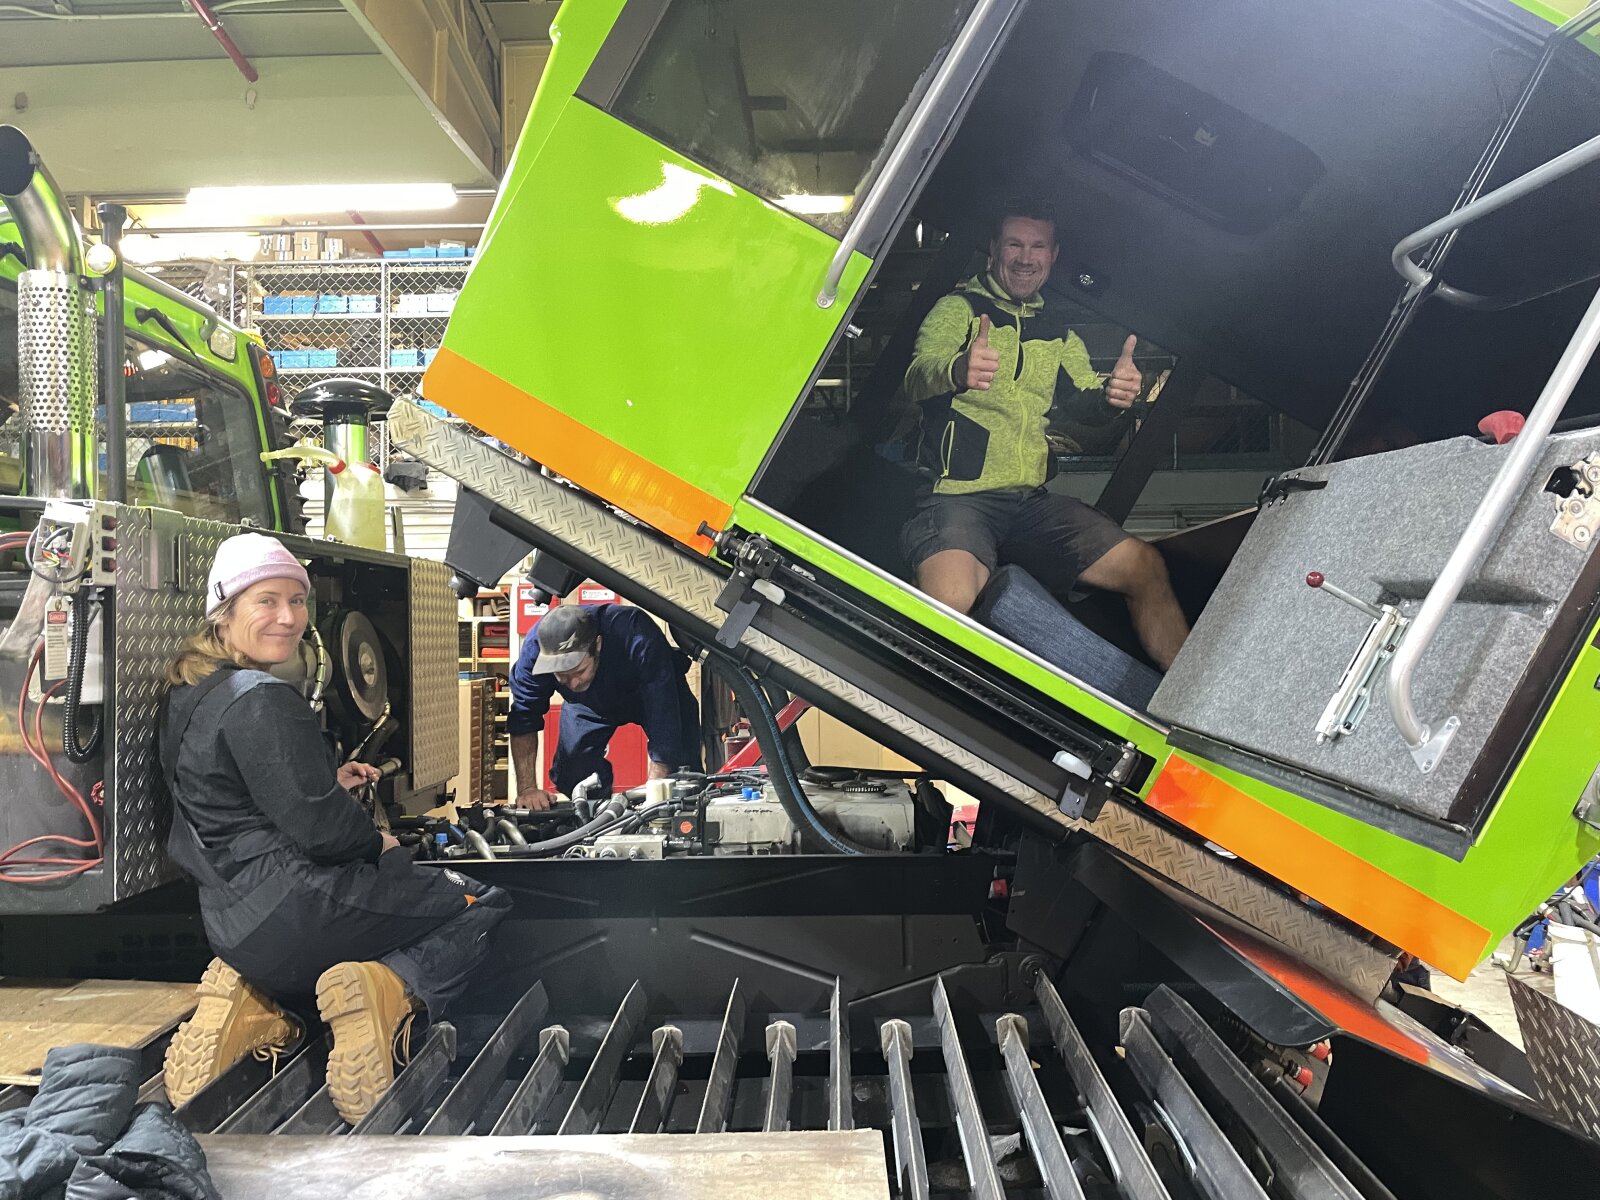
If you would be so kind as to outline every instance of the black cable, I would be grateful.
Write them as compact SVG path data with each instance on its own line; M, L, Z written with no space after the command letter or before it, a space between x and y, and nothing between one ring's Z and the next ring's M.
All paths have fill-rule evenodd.
M103 706L95 706L94 720L87 744L80 745L78 739L82 689L85 670L90 619L89 611L90 599L87 589L80 589L73 597L72 630L62 737L64 753L71 762L81 764L91 761L100 752L103 729Z
M783 735L765 695L752 678L738 665L724 661L719 672L732 687L749 720L768 767L768 777L782 806L800 834L802 852L822 852L851 855L868 855L876 852L836 833L827 827L807 798L783 742Z

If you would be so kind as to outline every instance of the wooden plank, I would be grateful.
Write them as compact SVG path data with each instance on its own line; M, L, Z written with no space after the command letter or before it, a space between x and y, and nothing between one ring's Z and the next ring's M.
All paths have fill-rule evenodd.
M85 1043L127 1047L136 1047L191 1011L195 1002L194 984L142 981L44 980L0 976L0 1084L36 1084L48 1050L58 1046Z
M582 1135L485 1138L384 1136L360 1139L292 1137L201 1136L212 1180L228 1200L348 1200L352 1195L381 1196L386 1200L569 1200L576 1196L634 1200L889 1200L882 1134L867 1130L840 1132L745 1133L706 1135Z

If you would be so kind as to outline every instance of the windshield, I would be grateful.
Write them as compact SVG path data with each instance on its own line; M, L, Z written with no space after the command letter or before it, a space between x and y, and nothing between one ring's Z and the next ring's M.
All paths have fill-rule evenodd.
M255 412L249 395L238 385L131 335L126 338L125 373L128 429L129 503L165 506L192 516L232 523L248 518L266 527L272 526L272 510L264 472L258 458L261 448ZM20 422L17 416L18 386L16 294L0 287L0 495L21 493ZM102 474L99 493L106 494L106 481ZM103 446L103 412L99 435Z

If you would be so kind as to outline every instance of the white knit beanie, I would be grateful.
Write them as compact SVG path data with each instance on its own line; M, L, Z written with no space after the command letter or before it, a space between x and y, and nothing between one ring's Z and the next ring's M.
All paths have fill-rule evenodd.
M281 542L270 536L253 532L236 535L225 540L219 545L208 577L206 613L208 617L229 600L256 583L268 579L279 578L297 581L309 592L310 580L305 568Z

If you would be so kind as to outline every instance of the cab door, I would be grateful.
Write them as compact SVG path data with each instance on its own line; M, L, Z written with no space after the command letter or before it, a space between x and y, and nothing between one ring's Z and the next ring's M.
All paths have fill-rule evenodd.
M443 346L424 381L423 394L524 454L683 542L705 548L700 522L720 529L838 334L879 252L927 172L1023 0L805 0L628 0L620 4L566 5L556 22L556 46Z

